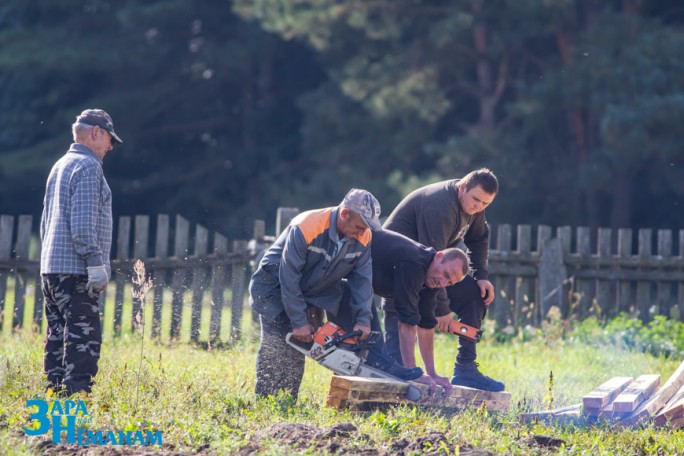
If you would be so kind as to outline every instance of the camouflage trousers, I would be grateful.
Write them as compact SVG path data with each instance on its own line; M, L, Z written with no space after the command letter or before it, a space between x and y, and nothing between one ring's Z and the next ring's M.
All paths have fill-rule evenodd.
M47 377L48 385L56 391L64 391L68 395L81 391L90 392L93 384L93 379L97 373L102 337L98 299L100 294L90 297L86 290L87 276L68 274L42 274L42 291L45 298L45 313L47 321L47 335L44 351L44 371Z

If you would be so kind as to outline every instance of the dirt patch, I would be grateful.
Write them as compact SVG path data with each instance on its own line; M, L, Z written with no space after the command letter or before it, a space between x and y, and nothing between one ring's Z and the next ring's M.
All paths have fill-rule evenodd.
M55 444L50 440L45 440L35 445L36 453L51 456L130 456L134 455L139 456L188 456L199 455L206 456L215 455L216 453L210 450L209 446L200 447L195 451L179 451L172 445L163 445L160 449L159 447L125 446L83 446L64 444Z
M478 450L468 446L458 448L453 444L449 443L445 435L438 432L418 437L414 440L402 439L393 442L385 448L378 448L369 436L360 432L352 423L343 422L335 424L325 429L318 428L297 423L279 423L264 430L257 437L259 441L270 438L285 446L298 450L311 449L339 455L372 456L404 455L413 454L432 455L459 454L469 456L489 456L494 454L482 450ZM244 456L254 454L259 451L259 442L254 442L247 452L239 452Z

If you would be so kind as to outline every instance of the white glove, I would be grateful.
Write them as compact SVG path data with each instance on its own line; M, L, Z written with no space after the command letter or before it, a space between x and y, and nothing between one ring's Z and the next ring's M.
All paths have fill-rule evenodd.
M87 267L88 281L86 285L86 289L89 295L93 297L95 293L98 293L104 290L108 284L109 278L107 274L106 267L104 265L100 266Z

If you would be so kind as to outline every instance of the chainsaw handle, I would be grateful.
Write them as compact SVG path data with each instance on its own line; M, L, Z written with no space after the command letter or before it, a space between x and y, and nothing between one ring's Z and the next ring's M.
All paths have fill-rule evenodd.
M332 339L324 345L323 344L323 349L326 350L331 347L338 345L343 341L350 338L361 336L364 333L360 330L356 330L342 335L335 334Z

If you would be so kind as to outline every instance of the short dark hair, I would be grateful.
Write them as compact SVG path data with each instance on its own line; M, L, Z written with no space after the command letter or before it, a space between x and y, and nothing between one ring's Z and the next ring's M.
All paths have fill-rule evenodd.
M443 255L442 259L442 263L449 262L460 259L462 263L462 271L464 275L468 275L470 271L469 264L469 259L466 253L462 250L458 248L448 248L442 251Z
M460 183L465 184L466 192L479 185L486 193L495 195L498 193L499 187L498 180L492 171L487 168L480 168L469 173L461 179Z

